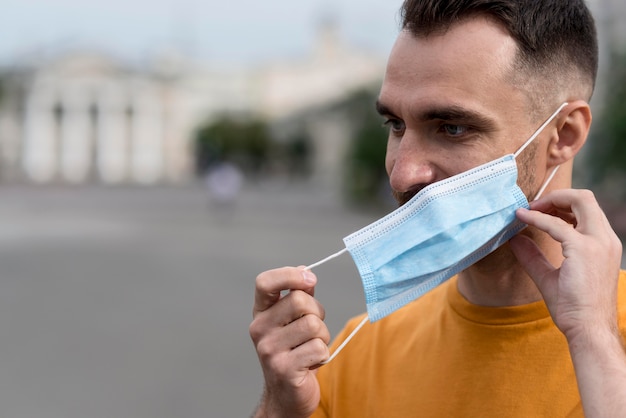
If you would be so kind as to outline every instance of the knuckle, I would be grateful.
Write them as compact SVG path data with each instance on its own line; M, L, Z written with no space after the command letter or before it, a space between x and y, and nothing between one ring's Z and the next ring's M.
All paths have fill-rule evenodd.
M317 338L311 341L311 342L314 352L320 354L320 358L327 358L329 354L329 349L327 344L324 340L320 338Z
M289 295L293 304L298 305L305 303L308 295L303 291L301 290L292 290Z
M290 309L293 313L294 317L303 317L312 314L320 320L325 319L325 310L323 306L319 301L309 294L303 291L295 290L288 294Z
M322 341L325 345L328 345L331 341L331 335L329 330L327 326L324 323L324 326L321 333L320 332L320 337Z
M258 320L254 320L250 323L249 328L249 334L254 343L260 340L263 335L263 333L260 325Z
M313 297L303 291L299 290L292 290L289 295L289 301L295 311L304 312L309 305L313 299Z
M578 192L580 193L580 198L585 201L590 203L596 201L595 195L591 190L587 189L582 189Z
M304 315L298 322L298 326L302 331L308 335L313 335L317 334L319 327L313 315Z
M273 361L272 358L275 357L276 351L273 345L266 339L262 339L257 342L256 347L257 354L262 363L270 365Z
M321 319L324 320L325 318L325 309L323 305L321 303L317 302L317 307L319 314L318 314Z
M286 356L279 354L273 355L268 355L265 362L267 369L271 370L274 375L280 379L288 375L290 370L289 364L286 360Z
M312 314L308 314L299 319L298 325L302 332L308 335L314 335L316 336L322 333L323 329L325 326L320 318Z

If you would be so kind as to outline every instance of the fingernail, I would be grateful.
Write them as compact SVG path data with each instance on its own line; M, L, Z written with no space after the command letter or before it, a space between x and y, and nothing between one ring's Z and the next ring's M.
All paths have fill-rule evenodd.
M313 273L312 273L308 270L303 270L302 273L303 278L305 283L309 285L314 285L316 281L315 282L315 277Z

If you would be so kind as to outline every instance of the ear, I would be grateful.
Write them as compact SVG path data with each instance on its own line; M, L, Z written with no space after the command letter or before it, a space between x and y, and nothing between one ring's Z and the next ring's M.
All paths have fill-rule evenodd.
M580 150L586 141L591 124L592 116L589 104L583 100L577 100L568 104L562 111L557 120L557 130L550 140L548 148L548 165L553 166L560 165L574 158Z

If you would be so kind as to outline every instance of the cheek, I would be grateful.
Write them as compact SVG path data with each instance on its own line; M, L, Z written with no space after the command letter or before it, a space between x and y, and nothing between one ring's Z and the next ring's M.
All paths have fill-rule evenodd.
M524 155L524 153L518 157L517 166L518 164L518 184L528 199L531 201L541 185L537 185L536 167L536 163L535 159L536 155L536 147L531 149L527 149L528 153Z
M388 141L387 146L385 160L385 168L388 176L390 176L394 165L395 163L397 151L397 145L392 144L392 141Z

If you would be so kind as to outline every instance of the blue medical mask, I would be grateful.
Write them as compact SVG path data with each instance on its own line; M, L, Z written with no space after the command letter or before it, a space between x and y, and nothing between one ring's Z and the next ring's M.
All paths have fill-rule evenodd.
M344 238L345 249L307 268L312 268L347 251L351 254L361 277L365 293L369 322L381 319L414 300L497 249L526 226L516 218L515 211L519 208L528 208L529 204L524 194L517 184L518 172L515 159L563 109L565 103L523 144L518 151L425 187L403 206L379 220ZM539 197L555 173L555 168L535 198ZM327 362L338 353L338 349Z

